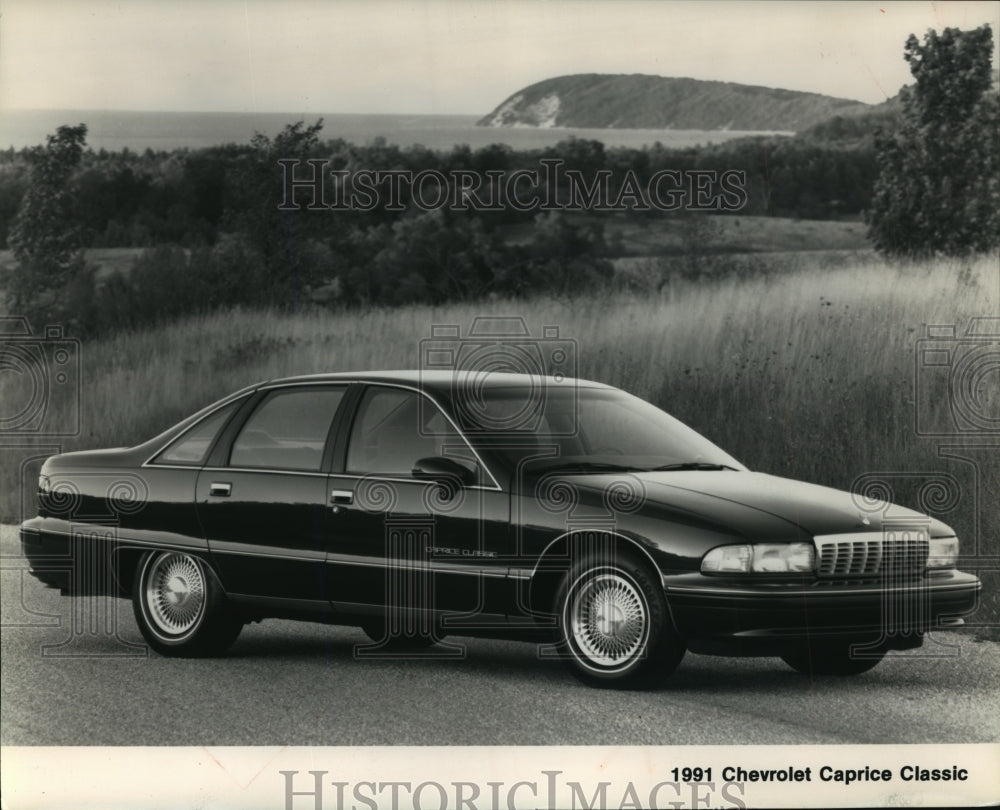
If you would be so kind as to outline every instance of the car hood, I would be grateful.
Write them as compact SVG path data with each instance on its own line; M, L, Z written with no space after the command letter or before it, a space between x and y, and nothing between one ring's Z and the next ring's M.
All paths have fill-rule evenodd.
M815 536L851 532L879 531L895 522L928 527L932 537L954 534L945 524L911 509L884 502L874 502L855 494L827 487L755 472L722 470L718 471L676 471L627 473L629 477L641 483L644 505L638 510L649 514L663 509L697 515L707 520L723 524L740 533L745 533L750 526L760 526L765 515L765 522L774 524L774 518L794 530ZM606 492L624 475L572 475L574 485L585 491Z

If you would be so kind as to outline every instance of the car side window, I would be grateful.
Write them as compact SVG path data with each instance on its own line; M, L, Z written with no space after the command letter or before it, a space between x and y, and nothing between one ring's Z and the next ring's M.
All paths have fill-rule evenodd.
M331 424L345 391L344 387L334 388L279 389L269 393L251 415L235 439L230 456L230 466L235 467L311 471L321 470L323 453Z
M350 438L347 457L347 472L357 474L375 474L410 477L417 461L424 457L444 456L453 458L476 472L478 482L481 473L477 460L466 442L434 403L413 391L374 386L367 389L359 407Z
M218 409L187 430L156 456L153 463L169 465L196 466L203 464L218 433L234 411L244 400L240 399Z

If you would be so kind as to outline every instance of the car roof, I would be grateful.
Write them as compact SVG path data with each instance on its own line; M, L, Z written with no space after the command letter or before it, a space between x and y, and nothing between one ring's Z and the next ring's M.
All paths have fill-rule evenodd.
M324 373L273 379L260 384L260 388L299 383L333 382L348 381L404 385L435 393L445 393L454 391L456 385L463 387L509 388L534 387L545 381L564 386L567 382L586 387L611 388L605 384L582 379L557 377L529 374L472 370L435 370L392 370Z

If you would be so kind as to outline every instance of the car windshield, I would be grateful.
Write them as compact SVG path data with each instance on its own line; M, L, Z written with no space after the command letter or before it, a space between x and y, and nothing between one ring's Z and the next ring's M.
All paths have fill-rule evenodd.
M483 387L475 392L475 397L455 402L460 422L469 433L478 434L479 443L513 464L528 462L533 470L548 471L555 469L577 472L612 472L630 470L696 470L745 469L738 461L690 428L658 408L638 398L613 388L574 387L571 383L565 386L522 388Z

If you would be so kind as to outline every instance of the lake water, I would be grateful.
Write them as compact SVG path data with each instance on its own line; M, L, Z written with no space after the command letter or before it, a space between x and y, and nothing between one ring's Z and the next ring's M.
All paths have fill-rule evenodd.
M474 149L497 143L505 144L519 150L544 147L572 137L600 140L607 146L641 147L659 142L665 146L677 148L719 142L753 133L729 131L558 128L550 129L476 127L477 116L445 115L377 115L347 114L156 112L73 110L5 110L0 113L0 148L21 148L40 144L61 125L88 124L88 146L95 149L143 151L148 148L155 150L194 149L226 143L247 143L257 130L272 137L286 125L302 119L310 124L323 117L322 140L340 138L363 146L378 137L403 147L419 144L434 150L449 150L457 144L466 144Z

